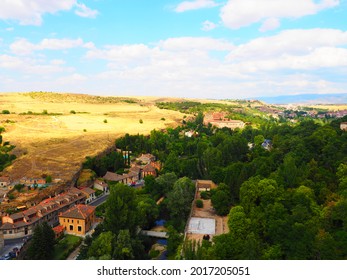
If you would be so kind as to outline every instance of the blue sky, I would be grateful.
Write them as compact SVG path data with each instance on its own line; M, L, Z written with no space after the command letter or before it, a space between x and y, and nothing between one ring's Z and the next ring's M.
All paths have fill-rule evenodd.
M83 93L103 95L136 95L218 98L246 98L306 93L347 93L347 0L233 0L147 0L0 0L0 92L50 91Z

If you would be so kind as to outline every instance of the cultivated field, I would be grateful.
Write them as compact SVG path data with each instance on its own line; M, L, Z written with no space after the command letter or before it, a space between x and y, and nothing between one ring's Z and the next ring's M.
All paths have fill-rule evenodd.
M184 115L178 112L158 109L155 105L156 98L108 98L92 97L84 95L64 95L48 93L26 94L19 94L0 94L0 111L9 110L12 114L0 114L0 126L5 127L6 131L3 135L5 141L9 141L17 147L13 151L17 156L17 160L2 173L10 175L15 180L24 177L39 177L43 174L50 174L53 179L70 180L78 170L85 157L98 154L113 144L116 138L127 133L132 134L141 133L146 134L155 129L162 129L173 126L182 121Z

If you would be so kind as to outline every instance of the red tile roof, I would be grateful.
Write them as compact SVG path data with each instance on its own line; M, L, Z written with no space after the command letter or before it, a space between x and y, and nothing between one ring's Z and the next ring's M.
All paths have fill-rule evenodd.
M54 226L53 231L57 234L64 232L65 230L64 226L60 225L59 225L55 227Z
M87 218L94 213L96 207L87 205L79 204L69 209L63 213L58 216L66 218L85 219Z

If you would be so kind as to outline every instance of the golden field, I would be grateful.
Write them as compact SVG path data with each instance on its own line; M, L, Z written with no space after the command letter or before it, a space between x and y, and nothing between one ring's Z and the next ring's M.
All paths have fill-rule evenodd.
M93 156L105 150L113 144L116 138L126 133L133 134L147 134L154 129L163 129L177 125L183 118L183 114L173 111L159 109L154 105L160 98L111 98L93 97L85 95L59 94L48 93L26 94L12 93L14 94L0 94L0 111L9 110L12 114L0 114L0 126L5 127L6 131L3 135L4 141L9 141L17 147L12 151L18 157L11 166L4 170L3 174L10 175L12 179L18 179L24 177L39 177L43 174L50 174L53 179L70 180L79 169L86 156ZM36 113L41 113L45 110L49 113L45 115L22 114L29 111ZM165 101L161 97L159 101ZM76 115L70 112L75 111ZM142 119L143 123L138 122Z

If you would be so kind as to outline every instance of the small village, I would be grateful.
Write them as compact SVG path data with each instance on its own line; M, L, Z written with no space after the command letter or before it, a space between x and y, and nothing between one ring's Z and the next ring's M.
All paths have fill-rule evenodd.
M103 223L104 218L98 215L97 208L105 203L110 194L110 190L115 184L120 183L132 189L141 190L145 185L145 179L149 176L156 178L162 173L163 165L156 156L150 153L137 154L129 150L115 148L114 152L120 154L127 167L120 172L108 171L102 176L90 176L90 170L82 170L74 184L67 186L63 190L50 195L41 200L26 199L63 183L60 179L46 175L42 178L30 178L24 177L14 181L8 176L0 176L0 182L1 200L2 206L13 205L13 200L17 201L17 206L9 211L2 211L0 225L0 258L5 259L21 258L22 252L33 235L37 226L46 223L53 229L56 240L63 240L67 237L74 236L80 238L78 245L64 255L64 259L77 259L84 239L93 235L99 224ZM214 237L229 233L228 216L218 214L211 200L210 194L220 188L212 180L200 179L194 179L194 196L190 206L190 212L186 219L183 234L185 244L199 244L204 241L211 241ZM158 240L152 247L158 254L153 259L165 259L168 233L164 220L157 220L152 228L138 229L138 234ZM227 117L227 113L221 112L212 112L204 116L203 124L213 130L226 128L230 131L239 131L249 124L239 120L232 120ZM248 152L262 153L261 150L271 152L273 148L272 140L259 137L260 143L247 142ZM202 131L187 128L181 130L178 135L182 139L190 139L194 142L201 137ZM163 195L157 198L156 205L160 206L166 199ZM340 129L347 132L347 122L340 122ZM87 179L80 180L84 175L84 171L87 175ZM260 151L257 145L261 145Z
M123 174L119 174L108 171L102 178L97 178L80 186L69 188L65 191L54 196L43 200L36 205L29 203L25 205L18 206L15 213L11 214L5 212L1 213L0 232L0 253L3 259L14 258L21 254L21 249L33 235L35 227L44 222L48 223L53 229L57 240L65 235L75 235L83 238L92 234L95 228L103 219L95 215L96 207L105 202L110 191L108 182L127 184L131 188L141 188L144 184L144 178L150 175L156 178L161 168L161 163L151 154L142 154L134 160L127 172ZM227 233L227 218L216 215L211 204L210 200L206 200L202 208L196 208L196 200L201 199L201 191L209 191L217 187L211 180L196 180L196 192L185 231L185 238L191 240L203 240L207 235L209 239L215 235ZM41 178L22 178L19 183L29 189L48 188L52 184ZM149 231L142 231L145 235L149 236L167 238L162 226L158 226ZM0 185L3 190L11 190L18 182L11 182L10 177L0 177ZM131 152L122 152L126 161ZM157 201L158 206L163 201L164 196ZM6 241L16 245L5 246ZM7 201L5 192L3 202Z

